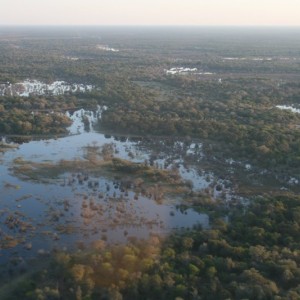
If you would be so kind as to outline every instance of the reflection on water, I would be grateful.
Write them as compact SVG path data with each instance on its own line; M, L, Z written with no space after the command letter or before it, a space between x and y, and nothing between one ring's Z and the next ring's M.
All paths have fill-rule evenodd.
M191 143L187 144L176 141L155 141L147 139L130 138L116 138L97 133L93 129L93 125L100 116L104 108L99 108L97 112L92 113L81 110L68 115L74 122L70 129L72 135L56 139L33 141L22 144L16 149L9 150L2 155L2 163L0 167L1 181L1 206L0 210L1 230L1 263L6 262L12 257L19 256L24 259L47 253L54 248L75 248L79 241L86 244L92 241L101 239L110 243L125 242L130 237L147 238L151 233L165 234L174 229L189 228L198 225L209 227L209 219L207 215L199 213L190 208L182 211L175 208L180 203L180 199L166 199L161 203L157 203L151 196L136 192L129 188L122 187L122 177L116 180L103 176L97 176L78 170L74 173L67 172L56 178L45 182L43 178L37 181L23 180L14 176L11 170L14 160L21 158L26 161L39 162L58 162L62 160L84 159L87 145L98 147L108 144L112 145L114 156L131 161L146 163L160 169L178 169L179 174L186 180L191 182L190 188L196 190L207 188L211 184L207 179L207 174L201 174L190 165L185 167L186 160L200 159L202 157L201 144ZM89 132L85 131L86 126L83 122L88 122Z
M4 179L11 184L2 188L2 207L1 211L2 237L17 240L18 246L13 248L13 252L17 252L24 257L31 256L40 251L49 251L53 246L73 248L75 242L82 241L87 243L93 240L103 239L109 242L125 242L128 237L134 236L145 239L151 233L166 233L175 228L190 227L196 224L200 224L204 227L208 227L208 216L197 213L190 209L183 211L176 210L174 203L158 204L152 199L146 196L136 195L133 191L129 191L122 188L119 182L115 182L102 178L89 177L81 179L82 173L76 174L64 174L56 184L45 184L19 180L8 175ZM11 253L10 240L2 243L2 248L9 248L2 251L1 262L5 261Z
M50 84L44 83L40 81L28 79L22 82L13 84L8 82L0 85L0 96L13 96L28 97L31 95L60 95L64 94L68 92L75 93L82 93L91 91L94 87L92 85L76 84L77 83L70 84L66 82L62 81L56 81Z
M300 109L298 108L293 107L295 106L281 105L277 105L276 108L278 108L282 110L288 110L295 113L300 113Z

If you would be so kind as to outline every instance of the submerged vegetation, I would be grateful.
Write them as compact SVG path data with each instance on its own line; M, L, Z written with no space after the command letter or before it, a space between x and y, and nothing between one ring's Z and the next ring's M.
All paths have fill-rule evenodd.
M271 30L186 28L182 29L127 28L45 29L22 29L0 28L0 133L3 137L0 146L1 197L0 218L0 299L68 299L72 300L105 299L254 299L294 300L300 298L300 222L300 128L299 99L300 33L287 29L280 33ZM60 82L71 83L59 92L52 88ZM54 138L43 141L31 141L31 136L38 138ZM30 84L27 90L21 82Z
M196 229L176 234L164 240L154 235L147 241L132 239L128 245L108 246L102 241L96 241L90 246L74 253L60 252L55 254L48 270L41 270L31 278L25 279L14 291L15 297L22 294L25 299L173 299L177 298L190 299L298 299L300 295L299 286L300 275L299 266L299 217L300 201L299 196L284 194L271 197L267 196L255 198L242 215L240 209L232 210L228 224L221 219L216 219L209 230Z
M190 189L188 183L183 181L176 168L170 170L166 170L161 169L157 166L150 166L148 161L141 163L137 163L114 157L113 150L113 145L109 144L104 144L101 148L94 146L89 146L85 147L86 151L86 160L81 160L77 159L73 160L62 160L57 163L41 162L33 162L25 161L20 158L14 159L14 165L12 169L15 175L24 179L38 181L57 180L64 185L71 185L74 181L74 177L79 171L81 175L76 175L79 185L86 181L90 187L98 186L99 182L89 178L94 175L95 178L106 177L114 181L115 186L121 185L126 189L133 189L137 195L140 193L153 195L155 201L160 201L165 193L171 195L187 193ZM68 178L65 174L71 174Z

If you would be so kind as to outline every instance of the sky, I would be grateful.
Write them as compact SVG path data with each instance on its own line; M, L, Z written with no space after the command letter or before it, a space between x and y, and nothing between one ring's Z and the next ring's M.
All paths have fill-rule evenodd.
M0 0L0 6L1 12L0 25L168 25L239 26L300 26L300 0Z

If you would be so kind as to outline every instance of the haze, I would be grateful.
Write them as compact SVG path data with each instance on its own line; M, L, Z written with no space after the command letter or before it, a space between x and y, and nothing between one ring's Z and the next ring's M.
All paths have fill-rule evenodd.
M33 0L0 0L1 10L2 11L0 25L219 25L228 25L247 26L252 25L275 26L300 26L300 21L299 15L300 7L300 0L184 0L100 0L53 0L49 1Z

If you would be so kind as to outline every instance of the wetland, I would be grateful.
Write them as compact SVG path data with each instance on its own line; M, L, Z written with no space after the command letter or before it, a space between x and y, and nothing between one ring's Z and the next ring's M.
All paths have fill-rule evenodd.
M300 294L299 214L300 170L299 58L300 35L289 29L283 34L269 30L244 29L243 33L236 29L170 28L161 31L156 28L94 28L32 29L0 28L0 131L1 135L0 152L0 299L298 299Z

